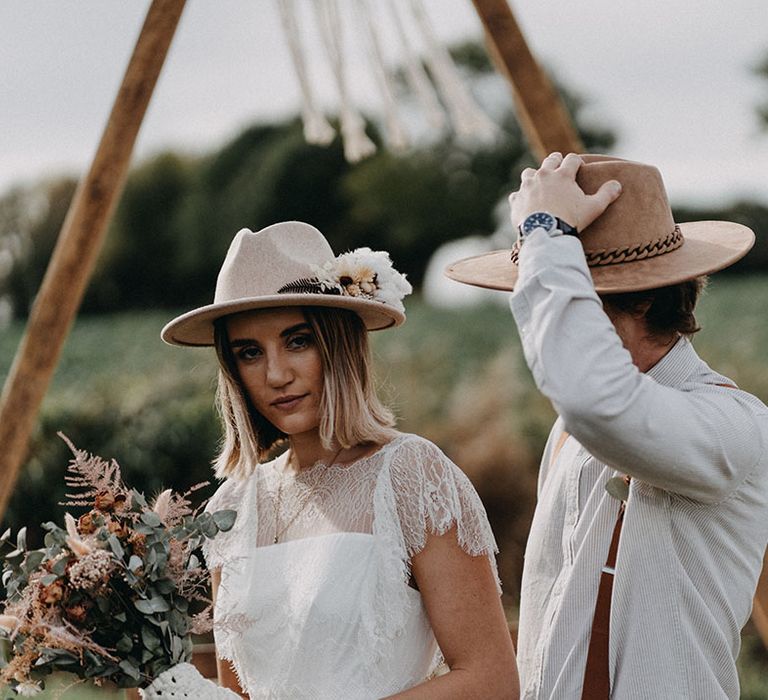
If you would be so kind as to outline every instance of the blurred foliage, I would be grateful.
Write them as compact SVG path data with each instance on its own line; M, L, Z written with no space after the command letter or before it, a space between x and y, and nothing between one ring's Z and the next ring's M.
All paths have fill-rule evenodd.
M754 68L754 74L764 81L768 82L768 52L757 64ZM757 114L764 128L768 128L768 99L764 99L762 103L757 106Z
M53 249L77 185L76 180L69 178L62 178L44 182L27 188L15 188L0 199L0 240L16 240L16 253L13 267L2 290L8 294L16 312L21 315L27 313L42 280Z

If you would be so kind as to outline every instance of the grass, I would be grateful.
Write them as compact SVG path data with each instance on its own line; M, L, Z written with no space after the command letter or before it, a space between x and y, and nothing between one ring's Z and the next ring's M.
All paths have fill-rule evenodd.
M499 562L508 608L513 609L518 598L522 553L534 504L537 463L554 413L536 390L525 363L510 314L503 305L467 310L432 309L417 299L409 304L409 322L399 330L371 335L383 392L395 407L402 428L433 438L468 473L480 490L502 550ZM119 458L122 464L144 464L132 483L149 491L164 482L180 487L204 473L215 446L216 429L211 404L215 365L211 351L168 347L159 340L159 331L173 313L148 312L79 319L66 346L45 404L25 479L18 487L20 501L33 502L58 479L52 464L64 460L63 452L53 450L56 429L64 429L81 447ZM713 367L768 402L766 301L768 297L768 278L716 277L700 306L699 319L705 329L694 340L699 352ZM768 653L748 626L740 662L744 699L768 700ZM0 380L6 375L23 328L18 323L0 334ZM78 685L60 697L88 700L110 696ZM23 522L50 516L34 516L24 515Z

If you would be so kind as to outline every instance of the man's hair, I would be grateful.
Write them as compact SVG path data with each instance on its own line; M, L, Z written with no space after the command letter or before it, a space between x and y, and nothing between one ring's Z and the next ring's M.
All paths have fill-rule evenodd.
M603 303L623 312L633 314L638 312L647 306L647 310L644 315L649 330L654 337L664 338L676 332L689 337L700 330L694 314L696 304L707 284L707 276L702 276L673 285L641 291L601 295Z
M320 404L320 436L324 447L331 449L334 442L344 448L363 443L382 443L392 438L394 421L393 413L376 397L367 331L359 315L349 310L323 307L302 307L302 312L312 329L323 367L323 391ZM214 462L215 476L242 478L248 476L256 465L269 457L270 450L288 437L257 411L240 379L235 356L229 344L225 317L215 321L214 342L219 362L218 384L216 400L224 431L220 451Z

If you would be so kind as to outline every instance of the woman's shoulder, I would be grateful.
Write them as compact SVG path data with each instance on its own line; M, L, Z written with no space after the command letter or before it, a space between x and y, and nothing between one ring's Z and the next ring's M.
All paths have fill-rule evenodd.
M461 468L454 463L437 444L426 438L415 434L401 433L391 445L391 458L389 462L389 473L392 484L396 492L431 492L435 490L453 490L457 487L474 491L471 483Z
M393 457L402 457L437 459L443 461L451 462L441 448L429 439L414 433L399 432L397 435L387 446Z

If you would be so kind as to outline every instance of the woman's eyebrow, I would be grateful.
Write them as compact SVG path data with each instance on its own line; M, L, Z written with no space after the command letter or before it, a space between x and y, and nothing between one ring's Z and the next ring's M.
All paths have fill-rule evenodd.
M256 344L256 341L252 339L243 338L229 341L229 345L232 349L232 347L239 347L243 346Z
M289 336L298 331L303 330L311 330L310 324L306 322L300 323L285 329L280 334L281 337L285 337Z
M307 330L311 330L310 324L306 322L301 322L303 323L296 324L285 329L280 333L280 337L287 337L298 331ZM249 345L258 344L256 340L249 338L239 338L229 342L230 347L239 347Z

